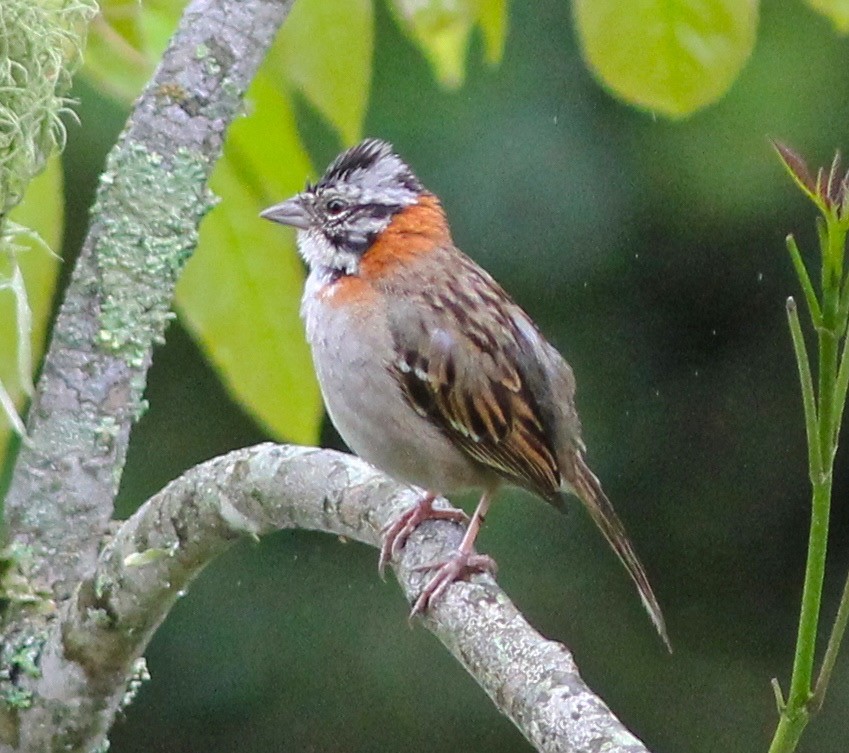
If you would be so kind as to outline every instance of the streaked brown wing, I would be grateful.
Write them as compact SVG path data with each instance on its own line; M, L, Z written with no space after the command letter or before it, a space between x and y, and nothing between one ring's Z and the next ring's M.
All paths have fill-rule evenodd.
M561 484L560 473L549 433L528 380L521 368L523 342L514 318L523 314L488 276L470 263L464 269L463 284L442 289L434 286L424 291L427 315L412 302L400 307L391 323L396 350L393 366L397 380L406 398L415 410L438 425L449 439L476 461L493 469L511 482L524 487L548 499L555 498Z

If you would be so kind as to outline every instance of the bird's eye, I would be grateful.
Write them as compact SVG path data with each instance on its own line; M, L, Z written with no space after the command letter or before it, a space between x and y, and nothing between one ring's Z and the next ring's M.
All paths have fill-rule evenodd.
M339 199L331 199L326 203L326 208L329 214L333 215L337 215L346 207L343 201Z

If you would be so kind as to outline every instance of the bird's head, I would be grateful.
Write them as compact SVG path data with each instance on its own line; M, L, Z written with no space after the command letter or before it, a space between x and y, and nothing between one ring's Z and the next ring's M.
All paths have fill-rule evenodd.
M311 268L321 268L344 274L355 274L361 258L398 212L417 203L424 190L418 178L387 142L376 139L367 139L336 157L317 184L307 186L304 191L263 211L260 216L275 222L295 227L298 231L298 245L300 253Z

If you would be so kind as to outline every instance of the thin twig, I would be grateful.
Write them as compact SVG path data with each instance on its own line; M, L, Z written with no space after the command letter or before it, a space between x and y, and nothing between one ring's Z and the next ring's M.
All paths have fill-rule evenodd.
M809 454L809 466L812 484L818 482L822 467L815 393L806 344L801 328L795 299L791 296L787 299L786 306L789 326L800 380L806 431Z
M849 577L848 575L844 586L836 617L830 634L828 643L821 667L815 683L812 697L810 703L811 712L816 713L821 709L832 673L836 662L839 649L849 621Z

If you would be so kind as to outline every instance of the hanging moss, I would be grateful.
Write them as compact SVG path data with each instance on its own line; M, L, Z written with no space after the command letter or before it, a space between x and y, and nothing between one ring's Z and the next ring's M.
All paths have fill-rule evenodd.
M60 116L67 108L66 95L70 87L71 77L80 62L87 24L98 8L93 0L45 0L35 3L30 0L4 0L0 5L0 141L0 219L19 202L28 183L44 167L46 160L54 150L64 145L65 132Z
M26 247L18 241L34 234L10 221L7 214L20 202L31 179L43 170L49 157L64 146L65 132L62 115L69 111L66 95L70 88L72 75L80 63L88 23L98 8L94 0L1 0L0 5L0 291L9 289L16 300L18 336L18 372L24 390L30 393L32 362L29 345L32 334L29 303L15 255ZM5 418L16 432L23 435L23 424L16 412L13 397L0 382L0 422Z

